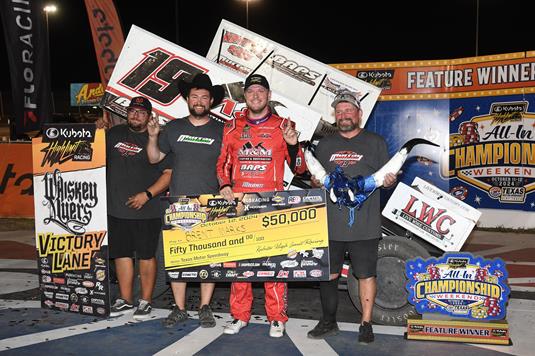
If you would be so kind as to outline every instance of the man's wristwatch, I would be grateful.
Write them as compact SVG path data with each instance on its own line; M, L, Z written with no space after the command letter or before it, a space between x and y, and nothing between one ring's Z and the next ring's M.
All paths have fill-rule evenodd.
M153 196L151 192L147 190L145 190L145 192L147 196L149 199L149 200L153 198Z

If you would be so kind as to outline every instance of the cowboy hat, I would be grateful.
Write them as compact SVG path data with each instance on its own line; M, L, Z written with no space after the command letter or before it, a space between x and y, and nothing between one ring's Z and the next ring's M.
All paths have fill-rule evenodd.
M185 100L189 95L191 88L201 89L205 89L209 91L213 99L212 108L220 104L224 97L225 93L223 86L219 85L213 85L208 74L200 73L195 75L191 81L179 80L178 83L178 88L181 95Z

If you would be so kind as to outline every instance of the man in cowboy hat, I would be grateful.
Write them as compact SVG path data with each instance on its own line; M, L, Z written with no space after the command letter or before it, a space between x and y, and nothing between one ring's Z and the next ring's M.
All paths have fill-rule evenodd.
M209 117L210 109L220 104L224 96L224 88L220 85L213 85L208 75L204 74L196 74L191 81L179 80L178 84L180 93L187 103L189 111L189 116L169 122L161 132L158 122L154 117L148 124L149 140L147 147L147 154L151 163L158 163L170 152L174 154L173 170L170 187L171 196L185 195L218 194L219 186L216 175L216 164L220 151L223 132L223 124ZM188 318L186 310L186 282L171 282L174 299L176 303L171 312L163 322L165 327L172 327ZM215 287L215 283L201 283L201 297L199 311L199 319L201 327L214 327L216 323L209 304Z

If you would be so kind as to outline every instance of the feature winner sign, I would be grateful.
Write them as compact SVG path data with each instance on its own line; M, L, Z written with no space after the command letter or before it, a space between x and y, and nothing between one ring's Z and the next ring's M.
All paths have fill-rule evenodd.
M328 280L329 274L328 239L325 194L322 189L236 194L236 200L231 203L219 196L209 195L161 198L165 205L165 211L163 219L163 241L165 265L169 278L173 280L265 281L272 280Z
M480 212L431 184L421 179L416 177L410 187L403 183L399 183L384 209L382 215L402 226L428 242L445 251L459 251L481 215Z
M96 130L95 124L52 124L43 126L43 136L32 140L36 243L42 307L90 315L105 316L109 314L107 227L105 138L103 130Z
M468 322L464 320L408 320L407 338L416 339L509 344L508 324L503 321L495 324L484 323L480 321L499 320L504 319L506 312L506 305L510 291L506 283L508 275L503 260L499 259L489 260L466 253L448 253L437 259L432 258L427 260L417 258L406 262L407 288L409 295L409 302L414 305L419 313L437 313L456 318L470 319L477 322Z

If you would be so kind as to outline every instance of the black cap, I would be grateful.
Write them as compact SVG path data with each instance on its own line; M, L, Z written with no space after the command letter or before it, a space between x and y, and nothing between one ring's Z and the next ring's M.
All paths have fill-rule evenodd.
M152 106L150 102L147 98L140 96L136 97L133 97L130 102L129 107L138 107L147 110L150 114L152 111Z
M246 90L252 85L260 85L267 89L268 91L270 88L269 83L265 77L259 74L254 74L249 76L248 76L245 81L244 90Z
M224 98L225 94L225 91L222 85L212 85L212 81L208 75L203 73L199 73L194 76L191 81L179 80L178 85L179 91L185 100L189 95L192 88L199 89L204 89L209 91L213 99L212 108L220 104Z

